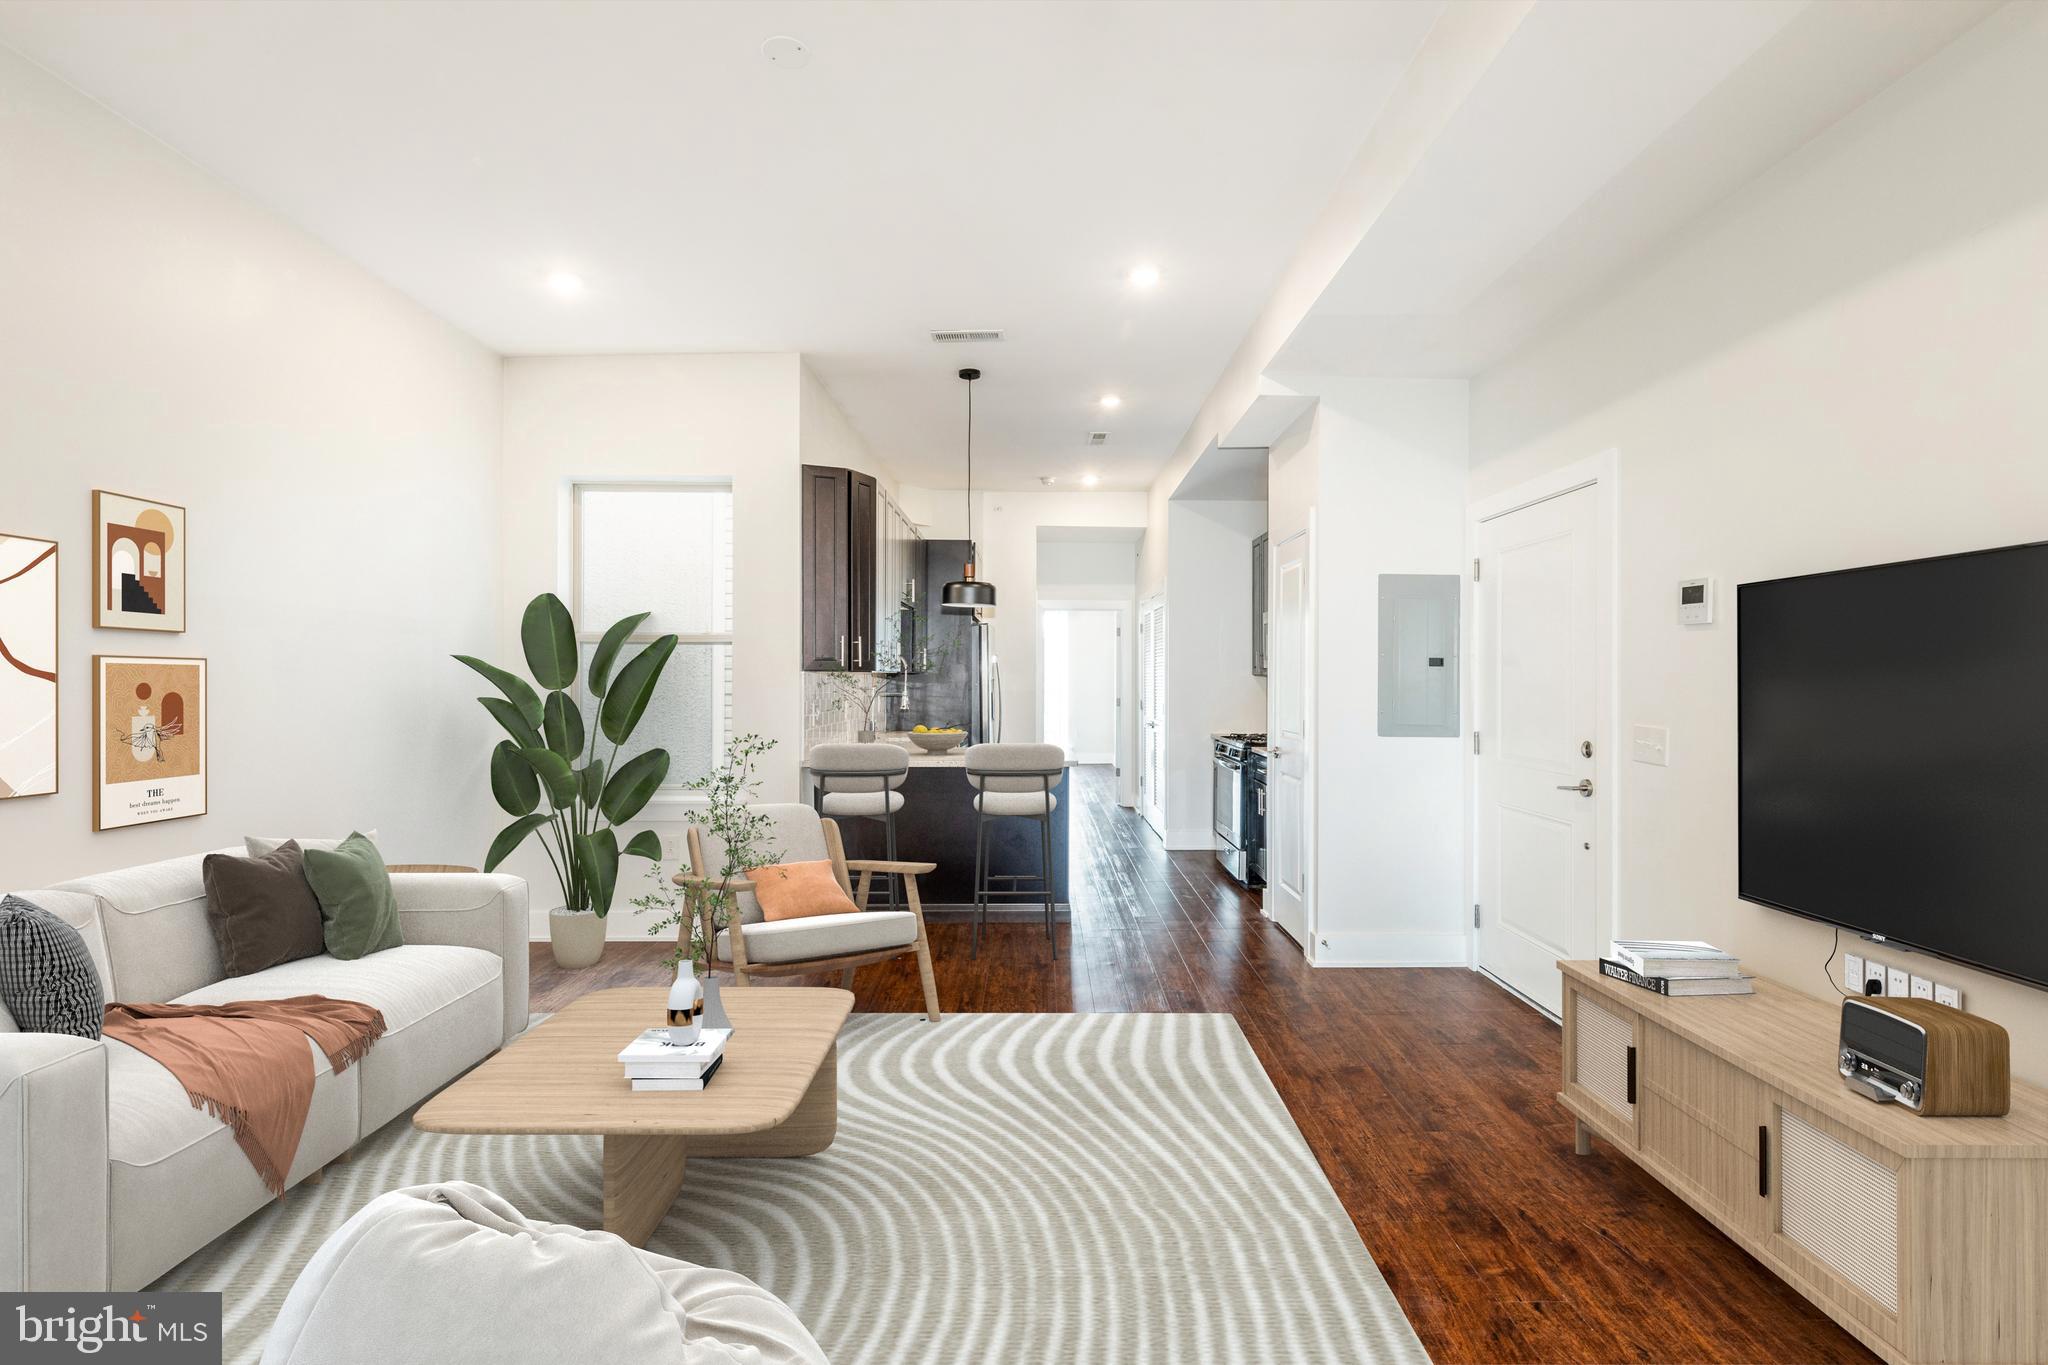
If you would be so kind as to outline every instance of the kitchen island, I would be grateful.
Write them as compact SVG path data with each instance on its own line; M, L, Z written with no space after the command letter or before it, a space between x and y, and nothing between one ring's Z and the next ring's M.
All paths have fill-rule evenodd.
M905 738L890 735L876 740L909 749L909 770L900 790L906 802L896 818L898 859L934 863L936 870L919 878L920 895L927 910L971 908L978 816L971 801L976 792L967 779L961 749L935 755L916 748ZM992 873L1036 877L1040 875L1040 827L1036 819L1006 818L993 821L988 839ZM1063 915L1068 899L1070 784L1063 775L1053 785L1057 801L1051 816L1054 898ZM883 824L874 819L842 818L838 821L849 859L886 857ZM1009 896L990 900L991 918L1042 918L1043 900ZM815 783L806 770L802 786L806 800L812 799ZM1038 892L1036 880L1028 883L995 883L996 889L1023 884ZM871 905L879 906L885 893L878 884Z

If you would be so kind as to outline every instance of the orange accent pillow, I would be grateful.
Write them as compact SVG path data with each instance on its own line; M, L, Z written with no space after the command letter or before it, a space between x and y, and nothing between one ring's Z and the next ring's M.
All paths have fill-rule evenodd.
M773 865L749 869L745 874L752 883L765 920L771 922L829 914L856 913L857 907L840 885L829 859Z

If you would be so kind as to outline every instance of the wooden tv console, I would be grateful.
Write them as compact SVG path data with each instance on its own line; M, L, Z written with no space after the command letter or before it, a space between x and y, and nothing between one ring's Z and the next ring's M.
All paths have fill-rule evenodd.
M1900 1365L2004 1365L2048 1361L2048 1091L2014 1081L2010 1114L2000 1118L1927 1118L1851 1094L1836 1073L1840 1007L1759 978L1750 996L1668 998L1602 977L1595 962L1560 962L1563 979L1563 1104L1576 1118L1579 1153L1595 1135L1612 1143L1884 1359Z

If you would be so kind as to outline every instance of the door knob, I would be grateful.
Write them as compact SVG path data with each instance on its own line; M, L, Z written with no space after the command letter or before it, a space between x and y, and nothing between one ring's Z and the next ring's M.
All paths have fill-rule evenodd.
M1590 797L1593 793L1593 784L1591 779L1583 779L1577 783L1569 785L1558 785L1555 789L1563 791L1575 791L1583 797Z

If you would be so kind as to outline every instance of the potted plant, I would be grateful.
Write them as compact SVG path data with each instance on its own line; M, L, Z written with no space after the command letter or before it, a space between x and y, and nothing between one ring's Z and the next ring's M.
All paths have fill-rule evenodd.
M493 797L514 820L494 838L484 865L490 872L536 832L554 868L562 903L550 913L550 936L556 962L566 968L592 965L602 956L606 917L612 903L621 856L660 859L660 837L644 830L621 848L615 831L637 816L667 777L671 756L661 748L650 748L619 764L616 759L641 720L678 638L671 633L653 640L613 673L621 651L649 612L623 618L605 631L584 674L584 686L597 703L597 726L587 730L581 707L569 691L578 678L580 652L574 618L559 598L549 592L533 599L522 617L521 642L528 670L538 688L508 671L469 656L453 656L489 680L502 695L478 700L510 736L495 747L489 764ZM600 740L610 743L608 755L599 758Z
M754 774L755 760L777 743L748 733L729 740L722 766L688 786L709 796L706 808L689 812L689 822L709 832L724 851L720 866L712 870L713 889L679 889L658 861L649 873L650 889L630 904L657 917L648 929L650 936L673 930L677 945L666 960L670 967L704 977L705 1027L727 1027L716 981L705 972L718 931L730 926L736 894L726 889L728 881L743 878L749 869L779 863L782 855L765 843L772 821L751 808L760 784ZM710 910L709 932L700 906Z

